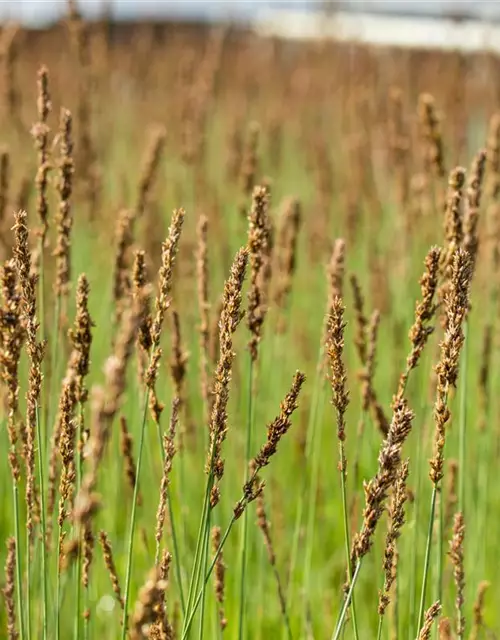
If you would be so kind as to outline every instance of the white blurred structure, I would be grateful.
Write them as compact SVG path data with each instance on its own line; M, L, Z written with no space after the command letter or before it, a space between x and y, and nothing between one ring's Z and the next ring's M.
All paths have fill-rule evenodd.
M114 20L147 20L175 18L194 20L242 22L250 24L259 32L286 38L311 38L326 37L377 44L416 47L438 47L471 51L484 50L500 51L500 22L500 1L496 0L77 0L78 8L87 19L97 19L108 9ZM11 20L33 27L43 26L61 18L66 10L66 0L0 0L0 22Z

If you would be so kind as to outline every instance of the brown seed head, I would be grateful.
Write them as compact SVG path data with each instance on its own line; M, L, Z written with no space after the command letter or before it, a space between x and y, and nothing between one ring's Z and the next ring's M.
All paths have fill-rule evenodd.
M214 378L214 401L210 421L210 444L206 466L206 471L214 474L216 483L220 482L224 472L224 463L221 456L221 449L227 433L227 407L229 396L229 385L231 377L234 354L232 337L243 316L241 309L242 297L242 289L249 252L245 249L240 249L235 257L229 278L225 283L222 308L219 325L219 336L220 352ZM214 507L218 500L217 487L214 487L213 499Z
M434 456L430 463L430 478L434 484L440 483L443 473L444 449L446 430L446 425L450 417L450 412L447 406L447 401L449 388L456 385L461 350L464 340L462 325L468 309L469 289L472 272L471 262L467 253L459 248L455 253L453 259L453 267L449 290L446 295L446 332L440 346L441 353L440 360L436 368L437 380L436 402L434 408L435 433L434 450Z
M269 225L267 221L269 202L269 189L265 186L258 186L254 188L252 199L252 205L249 217L248 241L250 268L250 289L248 295L248 302L247 323L251 336L249 343L249 349L252 360L256 361L258 354L258 346L261 338L262 328L266 312L266 303L264 299L263 280L266 253L268 253L269 237Z
M102 549L105 565L111 580L112 588L121 607L123 610L124 603L121 591L120 584L114 561L111 543L110 544L108 536L105 531L101 530L99 533L99 541Z
M160 577L159 569L155 568L150 574L145 584L141 587L131 620L130 625L130 640L141 640L148 637L151 625L156 622L158 608L161 608L164 601L164 594L168 583Z
M401 462L401 453L402 447L411 429L414 414L408 407L405 399L401 398L396 401L393 408L393 416L387 437L382 444L378 460L378 470L375 476L364 485L365 499L365 506L363 514L363 523L361 531L354 536L352 548L353 567L363 556L368 553L373 543L373 536L377 525L384 511L385 505L389 490L395 484Z
M167 238L162 245L162 264L159 271L159 281L158 285L159 291L155 303L156 312L151 329L151 334L152 344L157 348L160 343L161 332L166 312L170 305L170 294L172 285L173 273L173 269L176 258L180 236L184 220L185 214L183 209L174 210Z
M72 190L72 183L74 168L72 153L73 149L72 134L72 115L67 109L61 110L60 128L59 132L61 155L59 163L58 191L59 195L59 207L56 221L57 229L57 242L53 254L56 258L56 277L54 289L56 296L67 296L71 279L71 230L73 222L71 214L70 201Z
M214 570L214 585L215 595L219 608L219 624L222 632L227 625L227 621L225 617L224 609L225 585L225 574L226 568L223 557L223 552L221 551L217 558ZM220 527L214 526L212 529L212 545L214 556L219 548L221 541L221 531Z
M463 247L468 253L471 259L473 270L476 262L479 244L478 228L482 189L486 160L486 150L482 149L476 155L472 164L467 192L467 206L464 221L464 234Z
M345 414L349 400L349 394L346 387L347 377L343 359L344 345L344 336L345 324L343 319L345 309L342 301L340 297L336 297L332 299L331 310L331 314L328 321L326 349L330 367L330 380L332 391L332 402L336 410L337 416L337 437L340 442L345 441ZM345 468L345 461L342 461L343 468Z
M15 538L11 537L7 539L7 555L5 567L5 585L2 590L5 600L5 608L7 620L7 636L8 640L18 640L19 636L16 626L15 595L15 579L16 557L16 542Z
M138 192L134 215L138 218L143 214L147 204L148 199L159 165L166 138L166 133L164 127L159 127L151 132L150 138L143 161L138 187Z
M398 469L394 487L394 491L389 510L389 515L390 521L385 543L384 558L383 567L385 576L383 589L379 595L379 604L378 609L379 615L383 616L390 601L390 595L392 586L396 579L396 545L405 521L404 505L407 499L407 488L406 483L409 471L409 461L405 460Z
M430 640L431 634L432 626L434 622L437 618L441 611L441 605L439 601L437 601L425 612L424 623L417 640Z
M419 103L419 116L425 147L425 159L426 169L434 174L437 178L443 178L446 173L444 162L443 144L440 123L436 110L435 103L433 96L427 93L420 94Z
M0 274L3 304L0 310L0 372L1 378L7 390L7 430L9 438L10 447L8 456L13 480L17 483L20 477L20 470L16 447L18 439L17 422L19 387L18 370L24 334L21 322L21 298L18 286L14 260L5 262Z
M464 545L465 527L463 514L459 512L455 514L453 529L453 536L450 542L450 549L449 553L454 570L454 578L457 593L455 603L457 614L456 632L458 637L463 637L465 630L465 618L463 613L465 581L464 568Z

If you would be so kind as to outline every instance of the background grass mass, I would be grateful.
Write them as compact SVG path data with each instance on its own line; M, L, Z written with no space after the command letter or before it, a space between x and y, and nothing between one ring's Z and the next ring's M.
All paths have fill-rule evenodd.
M500 189L500 72L496 55L374 48L330 41L286 42L235 29L192 25L85 23L70 2L66 21L39 33L5 25L0 33L0 248L2 263L0 325L1 419L0 566L4 567L0 637L12 638L409 638L492 638L500 631L498 561L500 494L494 481L500 453L499 408L494 397L499 380Z

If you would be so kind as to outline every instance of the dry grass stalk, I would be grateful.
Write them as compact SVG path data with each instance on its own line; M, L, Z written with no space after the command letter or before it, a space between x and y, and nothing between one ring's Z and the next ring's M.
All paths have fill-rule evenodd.
M124 605L119 578L117 573L113 555L112 547L107 534L104 530L99 531L99 541L102 549L105 565L111 580L113 591L122 609L123 609Z
M302 217L301 212L301 208L299 200L295 198L289 198L284 202L278 232L276 251L276 262L275 269L276 279L274 295L275 302L278 308L284 311L290 294L294 274L296 267L298 244L298 236ZM278 328L284 330L283 320Z
M139 181L137 199L134 212L135 217L140 218L146 209L148 200L159 166L163 149L165 145L166 133L163 127L159 127L152 132L143 161Z
M176 209L173 213L171 222L166 240L162 243L162 262L159 272L158 292L155 301L155 314L151 324L151 352L149 366L145 375L145 381L150 393L150 409L154 421L159 424L160 416L164 407L158 400L156 392L156 383L162 351L160 347L161 333L165 317L171 303L170 296L173 278L173 270L178 250L178 246L184 220L185 213L183 209Z
M486 216L487 232L490 256L493 273L497 276L500 265L500 156L500 113L496 113L491 117L488 133L486 149L486 193L488 200L488 206Z
M484 610L486 593L491 584L486 581L481 581L478 586L476 597L473 608L473 623L470 635L470 640L478 640L482 631L484 628Z
M366 331L368 324L364 309L364 299L358 279L355 274L351 274L350 280L353 296L353 303L355 315L356 327L356 333L354 342L359 358L361 365L364 367L366 363L367 351L367 335Z
M479 425L479 430L483 432L487 426L487 421L490 395L489 393L490 377L491 361L493 341L493 328L491 324L487 324L484 330L480 372L479 377L479 394L481 409L481 413Z
M155 301L155 315L151 329L151 334L152 344L157 347L160 343L161 332L165 316L170 304L170 295L172 284L174 266L178 249L178 245L185 215L184 209L178 209L173 212L172 218L167 237L162 246L162 263L159 272L159 291Z
M136 466L133 454L133 439L127 427L127 421L124 416L120 416L120 448L124 463L125 474L130 488L133 492L136 482ZM142 498L139 492L138 499L138 504L142 504Z
M74 486L76 479L75 457L76 439L76 429L77 425L74 414L77 403L76 388L76 382L74 373L71 368L63 382L61 395L59 400L58 421L60 425L57 429L60 433L59 446L59 453L61 458L62 466L59 488L59 509L58 522L60 529L60 536L62 536L62 528L67 515L66 503L71 502L72 500Z
M149 281L146 264L145 253L143 250L136 250L134 254L133 277L133 294L135 300L141 300L140 320L138 332L138 343L145 354L149 354L152 345L151 332L152 317L151 316L151 297L148 289L145 288L149 286Z
M124 308L128 304L127 299L131 290L131 285L129 271L130 250L133 243L133 213L129 210L123 209L119 215L116 228L116 250L114 267L113 286L113 297L115 308L115 324L119 327L123 313Z
M451 272L453 261L453 256L457 248L462 246L464 237L462 204L463 200L463 189L465 182L466 170L461 167L457 167L450 172L448 184L447 200L444 221L444 230L446 245L446 251L443 256L444 264L443 270L445 277L449 279Z
M258 168L258 147L260 131L258 123L252 122L248 129L247 139L245 143L240 170L240 180L242 191L245 196L250 196L254 187Z
M469 287L472 274L472 266L469 256L461 248L454 252L450 286L445 298L446 308L446 331L440 346L440 360L436 368L437 380L436 401L434 407L435 435L434 444L434 456L430 462L430 478L436 487L443 476L444 449L446 432L446 426L450 418L450 412L447 406L449 388L456 385L458 374L460 353L464 340L462 325L468 309L469 297Z
M208 423L210 409L209 386L209 375L208 368L210 360L210 313L209 290L208 253L208 218L202 214L199 219L197 227L197 260L196 264L198 295L198 304L200 316L200 323L199 327L200 337L200 367L201 395L203 400L205 413L205 421Z
M446 529L450 526L455 512L458 499L457 489L459 468L458 461L454 459L450 459L448 462L448 474L447 479L446 502L444 520L444 524Z
M397 578L397 562L396 545L405 521L404 505L407 499L407 488L406 483L409 472L409 461L405 460L401 465L397 472L397 477L394 486L394 490L389 511L390 522L385 541L384 559L383 563L384 575L384 584L383 589L379 594L379 602L378 611L381 616L385 615L386 609L390 602L391 594L391 590Z
M35 181L37 189L37 213L39 217L41 225L40 233L42 240L42 246L45 246L49 227L48 220L48 201L47 197L48 179L48 174L50 169L49 152L49 141L48 136L50 130L47 123L48 117L52 107L48 87L48 69L43 65L38 72L38 91L37 106L39 119L32 129L32 133L38 153L38 168Z
M260 470L269 464L272 457L276 452L280 441L289 430L291 426L291 417L298 406L298 398L306 377L301 371L296 371L291 388L280 405L280 413L267 427L267 439L257 455L251 462L251 467L253 471L252 475L243 487L243 497L235 506L234 510L234 515L236 519L240 518L248 504L257 499L260 493L263 489L263 483L256 483L255 479Z
M1 103L0 107L4 115L12 121L15 125L20 125L20 98L18 89L16 85L15 71L18 54L18 46L17 41L21 30L19 26L9 22L2 30L0 45L0 60L1 66L3 95L1 97Z
M219 625L222 632L227 627L227 621L224 610L225 584L225 576L226 566L223 557L223 552L221 551L218 555L214 569L214 583L215 597L218 604ZM212 545L213 553L216 554L221 542L221 528L215 525L212 529Z
M247 323L251 336L248 347L252 361L256 361L258 356L258 348L262 333L262 328L267 309L265 299L263 281L265 265L265 257L268 253L269 235L269 224L267 220L270 194L267 186L256 186L252 195L252 205L249 217L248 243L250 268L250 287L248 295Z
M396 401L393 408L393 416L387 437L382 444L378 461L378 471L372 479L364 484L365 504L361 531L354 536L351 553L353 570L357 564L369 551L373 543L373 536L377 525L383 513L389 490L394 486L398 475L398 470L401 463L401 453L402 447L411 429L414 414L408 407L405 399L401 398Z
M458 638L463 638L465 631L465 618L463 614L465 581L464 568L464 545L465 527L463 514L459 512L455 514L453 529L453 536L450 542L450 549L449 553L454 570L454 578L457 593L455 603L457 615L456 627L456 631Z
M446 174L442 136L439 118L436 111L435 101L432 95L425 93L419 97L419 116L425 148L424 149L424 157L425 167L427 171L439 179L443 179Z
M37 507L36 490L34 473L35 463L35 436L38 408L42 382L42 371L41 367L45 349L45 344L37 340L39 324L36 314L36 292L37 276L31 272L32 259L28 241L27 213L20 210L15 216L14 232L15 236L14 259L22 293L22 318L26 327L26 345L30 366L28 380L27 405L27 439L25 456L27 471L26 491L27 515L26 527L31 540L33 533L33 519L34 511Z
M276 582L281 612L285 620L288 622L288 618L285 592L279 572L276 560L276 555L271 534L271 526L266 513L264 494L263 489L258 492L256 500L256 507L257 523L263 535L269 562L273 570ZM257 476L254 481L259 485L259 480Z
M409 332L409 338L412 344L412 350L407 358L405 371L401 374L398 386L397 396L400 397L404 394L410 372L418 366L423 350L430 336L434 330L430 323L432 322L437 308L434 298L438 284L439 270L439 265L441 254L441 250L437 247L432 247L427 254L425 261L425 271L420 280L421 296L421 300L416 303L415 312L415 321Z
M233 345L233 336L243 316L241 309L242 299L242 290L248 258L248 249L242 248L237 253L233 262L229 278L225 282L222 308L219 326L219 335L220 353L214 376L214 399L209 427L210 443L206 465L206 473L213 474L214 484L211 490L210 500L212 508L218 503L220 495L219 485L224 473L224 462L222 458L222 446L227 434L227 406L229 398L229 386L231 378L234 356Z
M453 636L451 623L449 618L444 618L439 621L438 628L439 640L453 640Z
M486 150L482 149L476 155L471 166L469 183L467 187L467 204L463 224L464 237L463 242L463 247L468 253L471 259L473 270L475 267L479 246L479 235L478 230L479 216L482 193L482 187L485 169L486 159Z
M156 565L159 560L159 550L163 533L165 522L167 501L168 497L167 493L170 480L170 475L172 468L173 459L176 452L175 441L175 436L179 419L180 399L176 396L172 402L171 415L168 433L164 437L163 444L165 455L164 459L163 470L160 486L160 492L159 503L156 516L156 526L155 530L156 548Z
M332 401L337 413L337 439L342 446L341 467L340 471L345 473L347 465L343 449L343 444L345 440L345 414L349 401L349 393L347 389L347 376L343 359L344 345L344 332L346 324L344 322L344 306L341 298L337 296L333 298L327 328L327 332L326 351L330 366L330 380L332 391Z
M5 601L5 608L7 620L7 636L8 640L18 640L19 636L17 629L16 622L15 597L15 579L16 557L16 542L15 538L11 537L7 541L7 555L5 567L5 585L2 590Z
M0 372L1 378L7 390L7 429L10 447L8 457L13 481L17 484L20 478L20 469L17 451L18 431L19 381L18 370L24 335L21 319L20 299L14 261L5 262L0 274L3 303L0 313Z
M377 338L380 319L380 313L376 309L372 314L367 330L367 346L366 361L364 369L360 375L362 390L362 411L367 412L369 408L371 398L373 394L373 379L375 371L375 363Z
M423 626L419 633L418 640L430 640L431 635L432 627L435 621L439 615L441 611L441 605L439 601L433 603L425 613L424 622Z
M178 397L182 403L184 397L184 391L186 372L186 367L189 356L187 352L183 349L181 335L179 314L176 309L172 311L172 354L170 366L172 380L174 387L174 395Z
M139 324L140 305L133 305L124 315L113 353L107 360L105 366L105 384L103 388L99 387L95 388L93 396L92 427L91 435L88 444L89 466L83 478L81 488L76 498L73 516L74 522L77 527L81 527L90 538L89 528L93 516L100 506L99 499L94 492L97 482L98 470L111 434L112 423L120 408L123 394L125 389L127 364L132 355L134 342Z
M73 150L72 133L72 116L68 110L62 108L61 112L59 134L60 138L61 156L59 164L59 176L57 185L59 193L59 208L57 216L57 242L53 254L56 258L56 275L54 291L57 297L67 298L71 276L71 235L72 221L70 201L72 190L72 182L74 167L72 154Z
M9 151L6 147L0 148L0 223L3 223L7 206L9 195L10 173L10 156Z
M130 640L142 640L148 638L152 625L156 623L158 611L164 602L164 596L167 585L167 581L160 577L160 572L159 568L155 568L151 572L145 584L141 587L131 620L130 627Z

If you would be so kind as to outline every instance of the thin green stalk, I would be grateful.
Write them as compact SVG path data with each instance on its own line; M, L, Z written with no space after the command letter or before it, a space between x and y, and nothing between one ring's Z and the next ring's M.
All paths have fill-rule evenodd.
M316 518L316 508L319 479L319 474L322 430L323 428L324 405L326 386L323 382L320 390L319 419L317 422L312 459L312 470L307 502L309 506L309 512L307 522L304 561L304 594L307 594L303 601L306 608L309 604L310 582L312 558L312 554L314 545L314 533Z
M205 586L208 581L215 566L216 562L219 557L223 547L231 531L233 526L236 521L236 517L233 515L229 524L223 536L206 574L205 575L204 580ZM182 633L181 640L186 640L192 624L193 620L202 597L202 589L200 589L191 609L188 612L188 616L185 621Z
M185 614L186 608L181 574L180 565L180 556L174 516L173 512L170 487L170 482L167 485L167 501L172 539L174 554L174 562L176 578L179 590L182 613ZM164 463L165 456L160 425L161 424L157 423L157 430L162 462ZM157 543L155 558L155 565L159 562L160 549Z
M305 496L307 491L307 463L310 457L314 439L317 412L318 410L321 387L324 383L321 379L320 373L321 369L320 365L323 357L323 345L319 350L317 361L311 406L307 428L304 465L306 472L303 474L302 485L299 495L292 547L291 556L288 574L288 581L286 593L286 601L290 604L293 600L294 573L298 555L299 544L305 501Z
M31 636L31 561L30 554L31 556L30 541L30 537L27 532L26 539L26 595L27 593L26 602L26 617L27 639L30 640Z
M345 599L339 618L336 628L332 636L332 640L338 640L342 632L346 615L351 601L356 583L359 577L361 567L362 563L362 559L359 559L354 572L348 593Z
M461 377L460 394L459 437L459 481L458 504L458 510L464 514L465 512L465 467L466 451L465 453L466 441L467 411L467 395L468 391L467 386L468 360L468 346L469 342L468 337L469 332L468 327L469 323L467 317L463 325L464 343L462 349L462 355L461 370L463 373Z
M20 640L24 640L25 631L24 612L22 592L22 578L21 555L20 521L19 514L19 495L17 482L13 480L13 495L14 521L16 545L16 569L17 573L16 578L16 585L20 635Z
M40 511L41 541L42 553L41 557L43 612L43 638L46 640L48 629L47 577L46 537L45 504L45 484L44 480L43 449L41 436L40 413L38 402L36 408L36 425L38 444L37 450L38 454L39 477L40 493Z
M209 499L210 489L211 484L210 479L212 474L210 473L206 485L204 499L197 538L195 553L189 586L188 596L184 621L186 621L186 616L189 616L191 610L193 597L196 590L199 579L199 569L201 546L203 542L203 538L204 528Z
M346 484L346 471L344 462L345 458L344 444L341 439L339 442L339 454L341 469L340 473L341 479L342 508L343 512L345 549L349 580L352 580L352 567L350 549L350 541L348 515L348 508ZM352 620L354 636L356 640L359 638L354 595L353 594L351 603L352 611Z
M76 607L76 614L74 620L74 639L78 640L80 632L80 621L81 579L81 567L80 544L78 545L75 571L76 579L76 593L75 597ZM79 417L77 431L76 464L76 494L77 496L81 486L82 470L81 452L79 447L81 442L83 419L83 407L81 403L79 403Z
M207 565L208 551L210 535L211 509L209 505L206 518L205 532L204 545L201 563L201 570L200 575L205 575ZM202 585L202 592L201 609L199 625L199 640L203 639L206 593L206 581L204 581Z
M377 640L381 640L382 636L383 624L385 616L383 615L379 615L378 629L377 636Z
M55 615L55 634L56 640L59 640L60 634L60 595L61 591L60 584L60 566L61 544L61 527L58 522L58 536L56 550L56 592Z
M428 574L429 572L430 560L432 541L433 530L435 517L436 501L437 497L438 487L434 483L432 494L427 536L422 585L420 602L418 619L417 634L420 632L423 622L425 609L425 600Z
M134 487L130 525L129 537L127 549L127 564L124 597L123 619L122 624L122 632L121 636L122 640L126 640L127 636L127 614L130 591L130 589L135 527L136 522L137 502L143 451L144 445L150 390L148 388L145 393L143 415L140 436L137 462L136 473L136 481Z
M248 541L248 521L249 517L248 510L245 510L243 517L243 523L240 552L240 591L239 595L240 599L239 608L239 627L238 636L239 640L243 639L245 626L246 586L247 553ZM254 400L253 396L254 388L254 378L255 374L254 359L249 353L248 372L247 422L246 427L246 442L243 485L248 481L248 461L250 460L252 449L252 436L254 417Z

